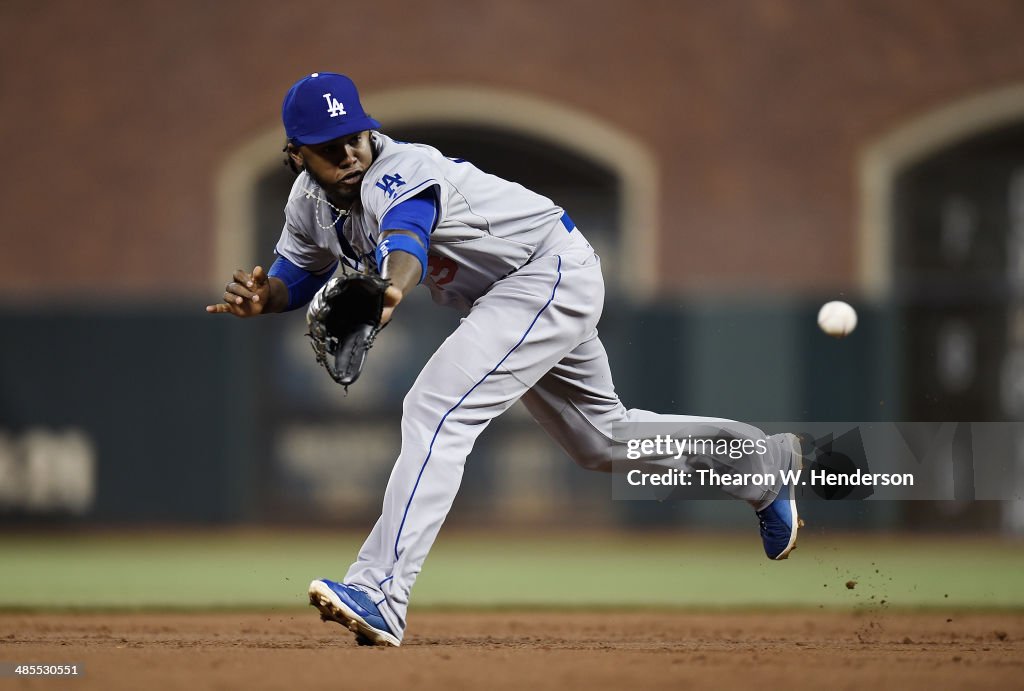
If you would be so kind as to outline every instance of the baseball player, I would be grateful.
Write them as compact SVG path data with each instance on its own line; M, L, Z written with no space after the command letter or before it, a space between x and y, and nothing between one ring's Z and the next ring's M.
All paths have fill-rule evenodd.
M467 455L488 423L520 399L540 426L581 466L609 472L627 442L615 429L650 423L676 437L752 440L756 451L744 457L745 469L779 479L768 486L732 486L724 489L755 508L766 555L783 560L795 546L799 521L792 489L778 472L797 467L801 452L795 435L769 436L751 425L722 419L660 414L624 407L615 393L607 357L596 328L603 308L604 285L598 256L567 213L551 200L425 145L395 141L379 131L382 125L365 113L355 86L347 76L320 71L300 79L288 91L282 107L287 157L298 174L285 209L285 222L271 269L236 270L219 304L206 306L207 311L244 317L299 308L313 300L341 263L357 271L376 271L389 280L381 323L389 321L413 287L425 283L435 302L461 310L466 316L427 362L404 399L400 451L385 491L382 513L342 581L313 580L308 595L323 617L349 628L361 644L398 646L403 638L411 589L458 491ZM733 468L736 462L725 455L680 455L670 452L644 461L666 469Z

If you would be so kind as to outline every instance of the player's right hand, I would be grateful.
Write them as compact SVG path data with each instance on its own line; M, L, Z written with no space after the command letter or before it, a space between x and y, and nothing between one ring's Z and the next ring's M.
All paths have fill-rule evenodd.
M223 302L206 306L206 312L215 314L229 313L239 317L252 317L263 313L269 304L271 295L271 286L267 275L261 266L256 266L251 273L240 269L235 271L230 282L226 285L223 297Z

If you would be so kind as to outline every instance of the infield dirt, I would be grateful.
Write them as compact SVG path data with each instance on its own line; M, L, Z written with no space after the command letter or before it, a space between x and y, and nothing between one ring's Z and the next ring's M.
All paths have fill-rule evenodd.
M402 649L360 648L339 625L320 622L314 611L278 613L0 614L0 662L84 664L85 675L76 679L0 679L0 688L53 689L295 689L329 688L506 689L757 688L859 689L875 685L891 688L1022 688L1024 680L1024 613L902 613L883 611L755 613L554 612L414 613Z

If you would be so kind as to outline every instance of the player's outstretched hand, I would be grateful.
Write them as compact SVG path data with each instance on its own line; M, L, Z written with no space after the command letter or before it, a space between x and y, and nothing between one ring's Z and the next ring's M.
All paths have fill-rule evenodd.
M239 317L250 317L258 315L268 310L271 298L271 286L269 278L261 266L256 266L251 273L240 269L235 271L230 282L226 285L223 297L223 302L206 306L206 312L216 314L229 313Z

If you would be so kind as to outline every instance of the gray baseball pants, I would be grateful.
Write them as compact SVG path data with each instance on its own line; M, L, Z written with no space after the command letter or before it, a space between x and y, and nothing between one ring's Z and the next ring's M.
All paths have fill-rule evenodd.
M572 245L556 255L537 258L492 286L426 364L402 403L401 450L386 487L382 512L343 581L370 593L397 638L403 636L411 589L458 492L466 459L479 435L492 420L521 398L531 414L577 463L588 469L610 471L613 458L623 458L624 439L613 438L613 426L652 423L681 439L687 436L766 440L766 435L756 427L728 420L627 410L615 394L607 356L595 330L603 308L604 288L599 259L578 231ZM744 458L744 471L777 474L787 460L780 441L767 437L768 452ZM723 489L759 508L771 502L779 487L736 486ZM668 468L692 470L697 457L645 459ZM736 466L730 459L703 456L698 460L724 472Z

